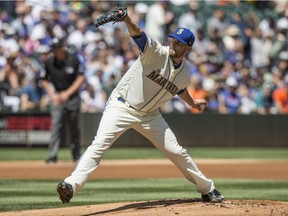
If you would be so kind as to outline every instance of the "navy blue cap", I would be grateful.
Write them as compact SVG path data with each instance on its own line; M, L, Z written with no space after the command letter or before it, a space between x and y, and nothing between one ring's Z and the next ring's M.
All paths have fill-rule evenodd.
M188 45L188 46L192 46L195 40L195 35L194 37L193 31L192 33L189 29L185 28L177 28L175 32L173 34L169 34L168 37L171 37L176 39L182 43Z

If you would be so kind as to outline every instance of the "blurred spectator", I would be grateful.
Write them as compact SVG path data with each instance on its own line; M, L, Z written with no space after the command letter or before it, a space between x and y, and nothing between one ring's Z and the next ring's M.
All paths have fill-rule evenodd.
M44 89L41 85L39 79L39 77L35 77L25 86L23 87L20 98L20 110L23 111L45 111L48 104L48 101L46 97L45 98L46 93Z
M225 49L223 52L224 56L224 60L226 60L234 64L238 61L244 61L245 59L244 45L242 40L241 37L241 33L239 29L236 25L232 25L228 26L223 37L223 41L224 43Z
M33 20L30 16L28 6L24 5L26 4L21 4L16 7L16 12L17 18L12 21L11 26L16 30L17 34L20 38L28 38L31 33L33 26Z
M88 83L85 89L86 90L81 91L81 93L80 95L82 100L81 111L84 112L103 112L105 105L105 101L107 101L107 98L104 92L103 91L99 91L98 93L95 92L93 87L89 84Z
M269 64L269 60L267 51L263 49L265 46L265 37L264 39L259 28L255 28L252 34L251 41L251 62L253 67L255 68L259 67L268 66Z
M262 114L277 113L272 96L274 89L283 88L284 78L287 74L288 50L288 2L283 1L257 2L249 2L241 1L233 2L221 1L207 2L180 0L166 1L158 0L151 2L130 2L126 5L131 15L148 34L155 39L164 42L163 32L170 32L177 24L191 29L197 36L192 50L187 57L190 68L191 78L198 75L201 80L203 89L207 94L208 104L207 111L214 112L219 109L224 113L229 113L227 106L223 110L223 94L228 91L225 81L230 77L234 77L237 82L236 91L242 101L237 113L250 112L256 112ZM48 0L40 2L36 0L10 1L0 3L3 9L0 14L0 110L20 111L20 93L27 91L35 80L35 75L44 70L42 64L49 55L48 50L45 54L38 51L49 44L52 37L69 38L69 43L74 46L75 51L87 67L85 71L85 76L88 84L92 86L99 109L95 109L98 113L109 96L111 89L121 78L125 72L127 67L135 61L139 52L138 48L129 37L122 33L128 30L121 22L116 24L109 23L96 30L93 23L94 19L117 5L117 2L101 1L76 2L63 0L59 1ZM176 97L163 107L163 112L190 112ZM90 87L82 89L86 98L81 101L85 103L92 100L86 95L92 95ZM13 62L12 70L10 53L18 53ZM257 111L252 111L249 107L253 102L257 104Z
M204 56L208 53L212 53L216 50L216 46L213 46L213 45L210 40L206 37L205 36L203 29L199 29L197 30L199 31L195 32L196 36L195 43L194 43L192 52L194 52L202 56Z
M207 97L207 105L206 112L217 113L219 112L219 104L218 95L216 89L209 91Z
M40 20L34 24L34 26L31 33L30 38L35 44L37 43L44 44L48 45L48 44L50 40L53 36L52 29L50 23L51 19L49 12L42 10L40 13Z
M277 64L278 58L279 55L281 51L283 51L286 47L287 49L287 41L285 33L285 29L284 31L278 30L280 31L276 32L275 39L274 38L272 46L269 52L269 56L271 64Z
M155 40L160 41L158 42L163 43L167 40L164 37L164 35L167 35L167 31L174 18L174 14L170 11L169 10L168 5L169 7L169 2L167 1L159 0L155 0L155 2L150 6L146 15L146 27L145 29L148 35Z
M288 48L286 51L282 51L279 55L278 68L279 72L284 76L288 74Z
M103 83L103 91L104 91L106 96L105 99L107 100L110 96L112 92L116 86L118 82L118 81L115 76L114 74L111 74L107 82ZM104 108L104 107L105 106L101 107Z
M138 17L135 18L135 20L140 28L142 29L146 29L146 15L148 11L149 6L146 4L142 2L139 2L135 4L135 12Z
M201 22L197 19L197 15L199 6L197 5L200 4L196 1L190 1L187 6L189 7L189 11L188 12L181 15L178 22L178 26L190 29L193 33L196 33L202 26Z
M199 76L192 76L191 79L191 84L187 89L190 95L195 99L207 98L207 92L203 89L202 84L202 82ZM190 111L194 113L202 113L203 111L204 110L200 110L192 108L191 109Z
M21 101L20 106L20 110L23 111L47 111L48 103L49 102L48 97L43 87L40 82L40 77L45 75L44 67L44 63L47 61L49 52L50 50L49 46L45 45L41 45L35 50L37 54L37 57L35 57L34 66L35 70L33 75L30 80L28 80L26 85L23 86L20 98Z
M273 80L274 84L278 87L282 87L283 85L283 81L285 77L288 73L288 51L282 51L279 55L279 57L278 62L273 65L272 70L273 76Z
M225 21L226 12L224 10L220 9L216 9L214 12L212 17L208 19L207 25L208 33L211 37L216 32L220 34L226 29L228 25L227 21Z
M207 92L213 89L215 84L215 82L212 76L210 75L213 74L215 72L216 68L215 63L217 62L214 62L213 56L205 56L206 59L203 59L201 64L200 64L198 68L199 68L199 72L201 73L201 81L202 83L201 88L203 88L203 90Z
M276 108L278 113L283 114L288 114L288 77L287 75L284 81L282 87L278 87L273 93L273 98L275 102Z
M219 96L219 112L222 113L238 113L240 109L241 105L241 99L237 92L238 83L236 79L234 77L230 76L226 81L226 88Z
M9 110L13 112L18 112L19 110L20 98L19 98L21 90L20 85L20 80L18 75L19 73L19 53L17 52L11 52L8 50L9 51L5 53L6 61L3 66L0 70L0 80L1 102L1 110Z
M31 9L31 15L36 22L39 21L41 11L45 10L46 11L52 11L53 9L53 0L47 0L43 1L35 0L27 0L23 1L18 1L30 7Z
M241 36L244 36L245 32L244 34L246 27L247 29L247 26L243 19L242 18L241 13L237 11L236 11L231 14L231 18L229 22L230 25L234 25L237 26L237 27L240 31L241 32Z
M39 45L35 51L36 54L35 59L39 73L42 74L40 73L45 73L44 70L44 65L47 60L49 57L50 51L50 47L47 45L40 45L40 47Z
M8 13L7 15L9 14L10 16L14 16L15 14L15 9L16 1L0 1L0 6L1 10L2 10Z
M257 92L256 99L257 109L259 114L274 114L275 112L274 102L273 98L272 93L273 92L272 85L268 83L264 83L261 89L259 89L258 94Z
M248 88L247 85L243 84L239 84L241 85L238 88L238 93L241 99L240 100L240 104L241 104L239 108L239 113L244 114L248 114L255 113L257 111L257 107L256 103L252 98Z
M0 81L2 86L6 85L7 93L8 91L10 95L14 95L18 93L16 92L19 92L20 85L18 77L18 66L16 60L18 56L18 53L14 52L7 52L6 55L7 62L6 63L0 71Z
M1 31L3 31L3 36L0 41L0 46L6 51L4 52L9 52L14 53L19 52L20 48L17 42L17 37L15 29L8 24L3 24Z
M77 20L76 23L76 29L72 32L69 35L67 41L69 45L74 45L80 51L86 42L85 38L85 34L87 29L87 26L88 24L86 20L81 18L82 19Z

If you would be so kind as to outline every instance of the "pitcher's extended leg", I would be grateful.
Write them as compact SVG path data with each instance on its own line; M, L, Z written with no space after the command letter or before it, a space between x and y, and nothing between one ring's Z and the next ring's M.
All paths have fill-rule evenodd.
M153 119L149 119L143 122L141 126L137 130L150 140L155 146L159 149L177 166L187 179L195 184L199 193L206 194L213 190L215 188L212 180L206 178L199 169L191 157L183 147L179 145L175 136L164 119L161 115L160 115Z
M97 134L94 139L91 145L87 149L80 159L76 168L72 174L64 180L66 182L72 185L74 193L75 194L80 188L84 186L89 177L92 173L98 166L104 154L110 147L117 138L124 132L129 129L132 121L133 121L132 116L124 112L123 110L115 108L111 109L107 108L102 117Z

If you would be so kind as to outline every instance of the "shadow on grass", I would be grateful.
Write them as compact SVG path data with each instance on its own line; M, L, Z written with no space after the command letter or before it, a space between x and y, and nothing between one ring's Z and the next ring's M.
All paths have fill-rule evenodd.
M136 210L143 209L149 209L156 208L160 206L165 207L172 206L178 204L190 203L195 202L202 202L202 199L198 198L195 198L191 199L182 199L164 200L150 201L133 203L129 204L116 208L108 210L97 212L89 214L81 215L84 216L91 216L109 213L113 213L127 210L132 209Z

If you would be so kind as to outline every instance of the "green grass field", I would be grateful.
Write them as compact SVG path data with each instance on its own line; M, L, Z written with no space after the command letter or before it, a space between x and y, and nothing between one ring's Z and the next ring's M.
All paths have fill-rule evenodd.
M195 159L215 158L234 159L288 159L288 148L249 148L245 147L241 148L234 148L216 147L214 148L189 148L187 149L190 155ZM137 159L160 158L164 158L163 154L157 149L153 147L149 148L146 147L125 148L117 148L112 146L112 148L104 155L104 159ZM47 148L0 148L0 161L21 160L44 160L47 158L48 152ZM71 154L68 148L61 148L58 155L60 160L71 160Z
M200 194L197 193L195 186L183 178L175 179L155 179L129 180L125 179L111 180L91 180L85 186L73 199L71 203L64 205L60 202L55 188L59 181L31 180L0 180L0 211L7 211L37 209L48 208L57 208L69 206L75 206L114 202L167 199L184 198L200 198ZM224 194L226 199L248 199L271 200L288 201L288 181L254 180L218 179L214 179L218 189ZM189 148L188 151L194 158L226 158L249 159L288 159L288 148L228 148ZM112 148L105 155L104 159L132 159L155 158L164 158L161 152L154 148ZM0 161L19 160L42 160L46 159L48 150L45 148L0 148ZM66 148L60 150L59 157L60 160L71 160L70 151Z
M58 182L54 181L16 180L0 180L0 211L8 211L65 207L70 206L76 206L129 201L152 200L156 200L186 198L200 198L200 196L196 191L196 187L184 179L144 179L142 180L97 180L89 181L85 186L72 200L69 204L63 205L59 199L55 188ZM288 181L239 180L221 179L216 179L217 188L224 194L226 199L242 199L275 200L288 201Z

